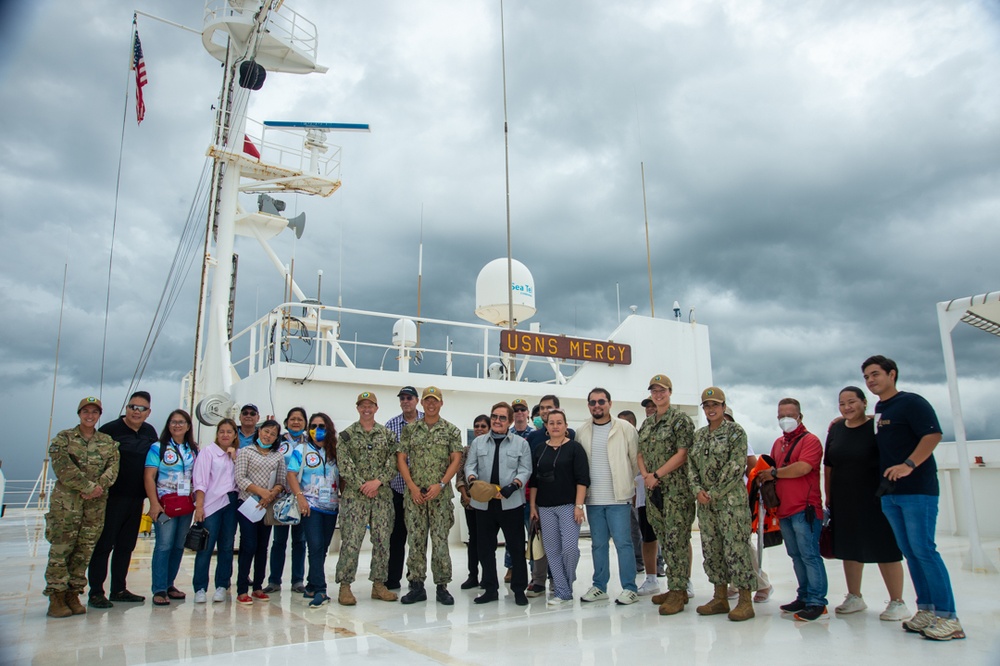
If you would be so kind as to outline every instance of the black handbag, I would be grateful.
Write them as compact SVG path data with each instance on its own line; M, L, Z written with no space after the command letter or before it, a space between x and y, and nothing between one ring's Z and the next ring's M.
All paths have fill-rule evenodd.
M209 531L205 528L203 523L193 523L190 527L187 533L185 541L185 548L198 552L202 551L206 548L209 536Z

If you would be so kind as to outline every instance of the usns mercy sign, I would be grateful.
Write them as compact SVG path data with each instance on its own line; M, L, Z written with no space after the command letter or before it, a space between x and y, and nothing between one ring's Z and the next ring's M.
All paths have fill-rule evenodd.
M500 348L502 352L523 355L531 355L614 364L631 365L631 349L630 345L604 341L573 338L512 330L502 330L500 337Z

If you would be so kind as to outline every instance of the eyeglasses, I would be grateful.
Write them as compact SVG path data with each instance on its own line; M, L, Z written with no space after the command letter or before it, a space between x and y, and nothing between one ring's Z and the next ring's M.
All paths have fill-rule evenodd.
M146 406L130 404L126 406L126 409L138 412L143 413L150 410L150 408Z
M405 395L399 396L400 401L406 401L417 400L417 396L407 395L409 394Z
M502 422L504 422L508 421L508 417L505 415L499 415L493 414L495 415L491 415L491 420Z
M588 403L589 406L595 406L599 405L602 406L608 403L606 399L597 399L595 400L589 400Z
M183 420L170 420L169 422L169 426L186 426L188 425L187 421Z
M490 426L486 423L476 423L473 428L474 430L479 429L486 429Z

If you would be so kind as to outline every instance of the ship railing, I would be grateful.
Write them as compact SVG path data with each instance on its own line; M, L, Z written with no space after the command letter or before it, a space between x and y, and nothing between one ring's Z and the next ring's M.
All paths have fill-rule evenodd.
M288 44L301 53L308 55L314 63L317 59L318 47L318 33L316 25L286 5L282 5L279 11L273 11L269 13L266 27L269 34L274 38ZM229 19L252 19L261 6L258 0L207 0L204 13L204 25Z
M260 154L260 162L307 174L317 175L330 180L338 180L340 176L341 162L341 146L325 143L324 150L316 151L310 150L307 144L309 129L273 127L266 126L261 122L247 117L245 129L246 140L250 141ZM243 152L248 158L253 159L244 148Z
M234 335L230 341L234 369L241 379L260 372L279 361L324 367L362 368L392 371L391 363L395 361L399 370L449 376L506 379L509 359L498 352L501 327L485 324L461 322L307 303L283 303ZM563 385L582 363L571 361L518 355L516 359L516 380ZM408 346L392 342L394 325L405 319L419 325L419 344ZM385 334L386 343L372 342L372 336Z
M6 479L3 491L2 502L4 510L9 508L26 509L37 508L43 510L48 510L51 493L55 483L55 479L47 478L41 485L38 479ZM44 491L39 493L40 487Z

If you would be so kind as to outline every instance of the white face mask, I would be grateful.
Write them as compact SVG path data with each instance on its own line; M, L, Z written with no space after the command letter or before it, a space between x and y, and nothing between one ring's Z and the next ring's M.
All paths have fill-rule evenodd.
M788 417L784 417L778 419L779 426L784 433L789 433L795 430L798 426L798 422L796 419Z

